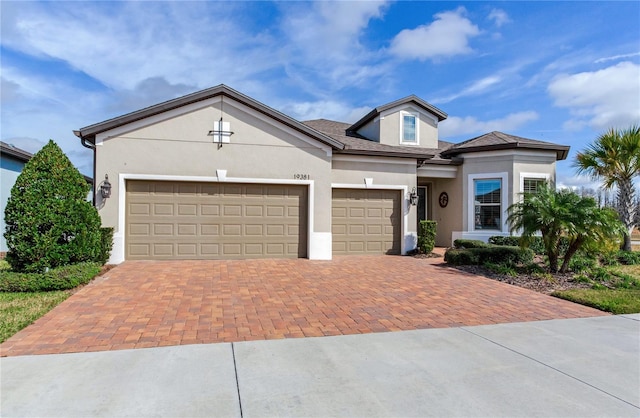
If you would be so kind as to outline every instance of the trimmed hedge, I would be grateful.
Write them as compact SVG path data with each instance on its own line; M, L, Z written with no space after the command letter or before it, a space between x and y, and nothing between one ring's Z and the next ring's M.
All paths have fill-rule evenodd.
M488 239L488 241L490 244L502 246L520 246L521 237L517 236L493 236ZM533 250L535 254L542 255L546 255L544 244L541 237L532 237L527 247ZM569 240L565 237L560 237L560 254L565 254L569 246Z
M52 269L44 273L25 273L9 271L0 271L0 291L7 292L31 292L61 290L71 289L87 283L100 273L101 265L97 263L87 262Z
M519 247L509 246L493 246L488 247L461 249L450 249L445 254L445 262L455 265L481 265L487 262L503 264L525 264L531 262L534 256L534 252L530 249L523 249Z
M114 228L110 227L101 227L100 230L100 251L97 259L95 260L102 265L106 264L109 259L113 244L113 240Z
M460 249L483 248L487 248L492 246L480 240L460 239L456 239L454 242L454 246L456 249Z
M419 225L418 248L421 252L425 254L429 254L432 252L435 245L435 240L437 228L437 222L432 220L422 220Z

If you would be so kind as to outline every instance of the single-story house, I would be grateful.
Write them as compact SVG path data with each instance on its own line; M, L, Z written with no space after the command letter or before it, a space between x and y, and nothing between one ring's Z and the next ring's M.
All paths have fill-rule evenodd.
M26 163L32 158L32 154L5 142L0 141L0 197L1 211L0 253L0 258L4 258L4 256L8 250L6 241L4 237L4 233L6 229L6 225L4 219L4 215L7 202L11 194L11 190L20 173L21 173Z
M566 158L570 147L496 132L492 132L457 144L439 140L438 125L448 114L414 95L377 107L353 124L322 119L300 122L223 84L73 131L85 146L94 150L95 201L104 225L115 229L111 263L142 259L219 259L276 257L302 257L325 260L341 254L405 254L416 247L419 219L437 220L437 246L448 246L458 237L486 240L491 235L508 235L505 211L525 191L546 180L555 181L555 162ZM100 190L106 182L111 186L110 192Z

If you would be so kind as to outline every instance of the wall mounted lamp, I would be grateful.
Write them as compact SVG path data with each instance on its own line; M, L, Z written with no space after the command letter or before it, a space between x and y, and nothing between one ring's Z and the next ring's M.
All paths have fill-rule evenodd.
M409 201L412 206L416 206L418 202L418 196L416 187L413 187L413 188L409 194L409 198L408 196Z
M100 190L102 198L109 198L111 195L111 190L112 186L108 179L108 175L106 174L105 173L105 178L103 182L102 182L100 186Z

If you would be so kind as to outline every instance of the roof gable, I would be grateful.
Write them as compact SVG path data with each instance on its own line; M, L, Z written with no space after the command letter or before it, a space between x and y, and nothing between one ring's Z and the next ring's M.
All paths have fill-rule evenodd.
M406 97L384 105L375 108L362 118L348 128L348 131L355 132L368 123L383 112L403 105L412 104L435 116L439 122L447 118L447 114L441 110L414 95L411 95Z
M222 84L217 86L164 102L114 118L88 126L73 132L77 137L81 138L83 145L87 142L95 146L95 139L98 134L147 118L185 106L210 99L219 96L227 97L237 101L250 108L312 138L339 150L344 148L344 144L318 131L312 129L300 122L241 93Z

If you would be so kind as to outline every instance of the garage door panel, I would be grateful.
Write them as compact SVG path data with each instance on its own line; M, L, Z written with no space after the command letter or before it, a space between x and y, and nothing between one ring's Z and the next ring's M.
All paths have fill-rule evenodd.
M126 259L166 259L292 257L306 257L307 206L307 186L278 185L190 183L151 181L128 181L126 199Z
M363 189L333 189L332 194L332 242L334 254L399 254L401 250L400 245L401 195L399 191L389 190Z

